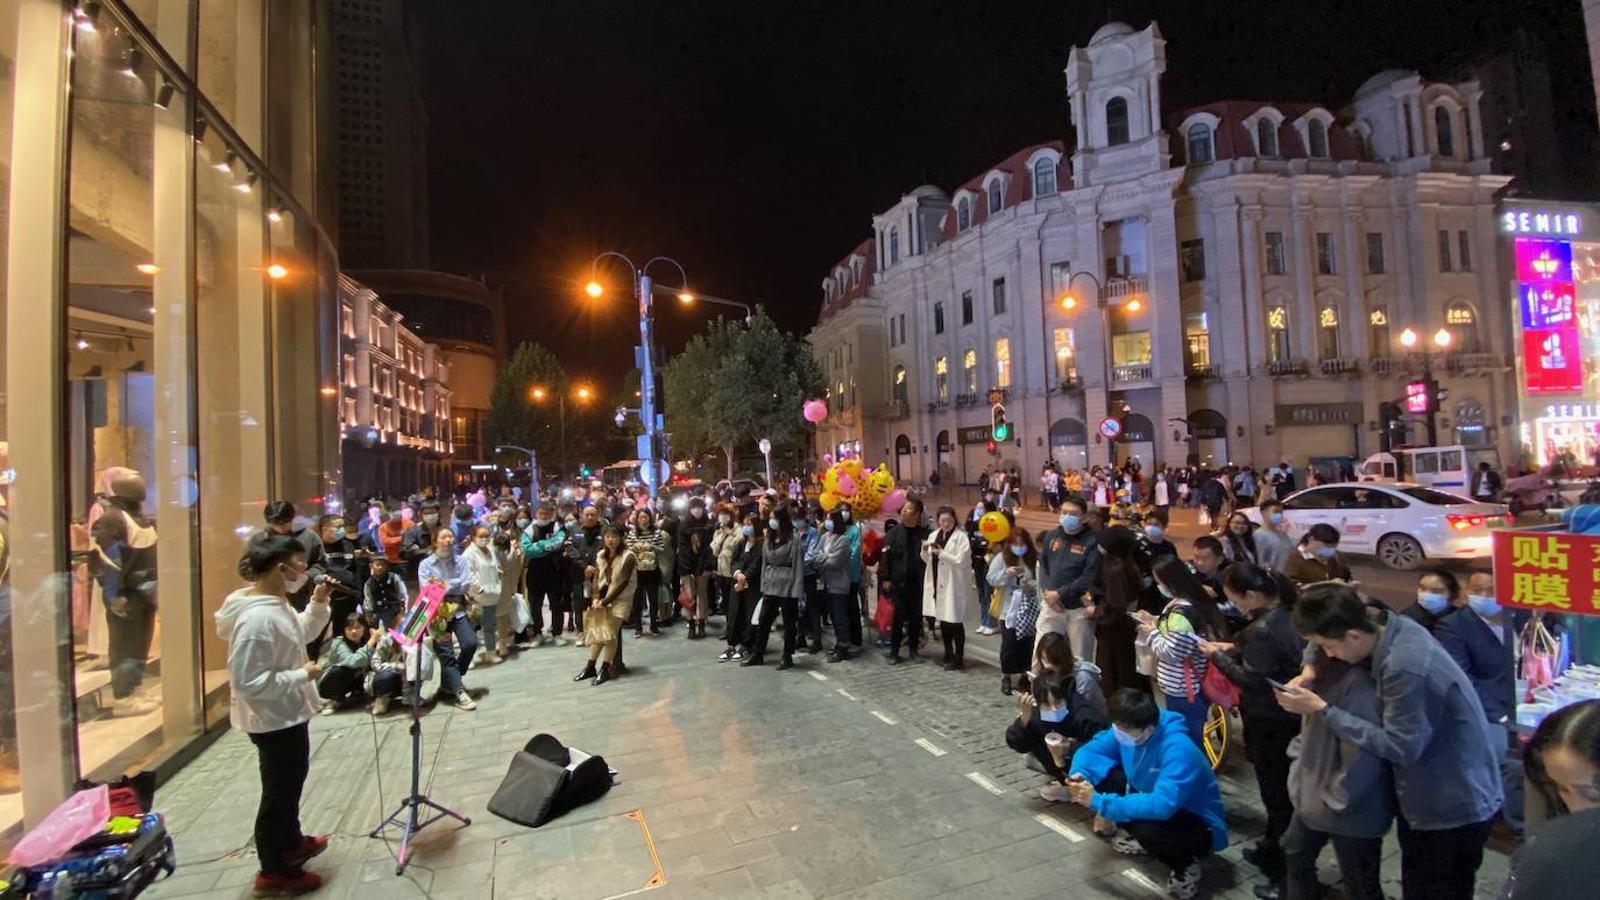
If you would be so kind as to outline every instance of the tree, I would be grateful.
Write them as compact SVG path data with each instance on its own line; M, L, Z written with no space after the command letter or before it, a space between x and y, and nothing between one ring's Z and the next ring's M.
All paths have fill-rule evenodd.
M693 455L712 446L724 453L729 478L733 478L735 450L765 437L779 449L801 442L810 432L800 412L805 399L820 395L824 388L822 372L804 341L780 331L760 307L748 325L719 319L665 366L668 421L676 447Z
M515 445L535 450L544 471L552 471L560 455L559 399L569 388L569 379L559 360L539 344L521 343L496 378L484 424L484 441L487 446ZM527 462L519 453L498 454L503 464L521 465ZM535 400L533 390L537 386L545 391L544 401Z

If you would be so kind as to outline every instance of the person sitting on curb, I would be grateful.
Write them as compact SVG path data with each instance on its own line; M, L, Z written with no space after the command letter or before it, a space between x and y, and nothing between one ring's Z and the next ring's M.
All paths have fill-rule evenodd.
M1166 887L1171 896L1184 900L1196 896L1201 876L1199 859L1226 848L1228 840L1220 792L1213 772L1199 747L1189 737L1185 720L1178 713L1158 710L1151 695L1126 687L1113 696L1110 707L1111 728L1095 736L1072 756L1067 788L1072 800L1128 832L1112 840L1115 851L1129 855L1150 854L1172 870Z
M1051 672L1033 681L1030 691L1019 696L1018 717L1008 726L1005 737L1007 745L1017 752L1029 754L1055 782L1041 789L1040 796L1049 802L1067 802L1070 798L1064 785L1069 761L1077 748L1110 725L1102 700L1098 704L1088 697L1077 680L1071 677Z

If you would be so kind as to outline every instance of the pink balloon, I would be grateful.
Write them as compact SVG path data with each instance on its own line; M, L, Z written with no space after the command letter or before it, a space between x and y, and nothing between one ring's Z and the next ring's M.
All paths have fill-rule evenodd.
M828 410L825 401L815 399L806 401L803 407L803 415L806 420L814 424L819 423L827 418Z
M823 458L823 464L826 466L832 466L835 461L833 454L825 454Z
M849 497L854 495L857 490L857 486L853 479L847 474L841 472L838 477L838 493L843 496Z
M904 504L908 495L904 489L898 488L886 495L881 507L881 511L885 514L896 514Z

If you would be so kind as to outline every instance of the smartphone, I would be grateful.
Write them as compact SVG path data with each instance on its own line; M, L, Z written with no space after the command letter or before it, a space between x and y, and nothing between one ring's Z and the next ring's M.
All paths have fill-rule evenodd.
M1281 682L1269 678L1265 680L1274 690L1282 692L1289 690L1288 686Z

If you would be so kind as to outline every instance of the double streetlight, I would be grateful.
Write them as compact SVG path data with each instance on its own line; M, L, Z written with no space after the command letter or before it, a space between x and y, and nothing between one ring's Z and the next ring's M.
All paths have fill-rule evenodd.
M1082 301L1072 292L1072 284L1080 277L1086 277L1095 284L1095 303L1101 322L1103 376L1105 389L1109 392L1112 383L1111 372L1111 337L1109 327L1109 308L1114 305L1131 314L1138 314L1143 308L1143 303L1136 294L1114 304L1109 303L1105 297L1104 286L1099 277L1090 271L1077 271L1068 276L1064 292L1059 302L1060 308L1068 314L1075 315ZM1043 306L1041 304L1041 336L1044 347L1043 357L1047 362L1053 358L1049 346L1049 329L1044 321ZM1046 422L1050 421L1048 408L1049 396L1046 392ZM1114 463L1115 459L1114 448L1108 447L1108 453Z
M567 448L565 428L565 409L566 391L557 391L559 429L561 478L567 476ZM587 403L595 394L587 384L580 384L572 390L573 397L580 403ZM529 389L529 399L535 403L543 403L549 398L550 392L542 386L535 385Z
M1429 446L1438 446L1437 425L1438 401L1439 387L1433 376L1432 367L1432 360L1435 349L1424 347L1420 350L1422 357L1424 389L1427 395L1427 404L1425 418ZM1444 352L1452 342L1452 333L1446 328L1442 327L1432 335L1431 344L1440 352ZM1411 352L1420 342L1420 338L1416 331L1408 327L1402 331L1399 340L1402 346Z

